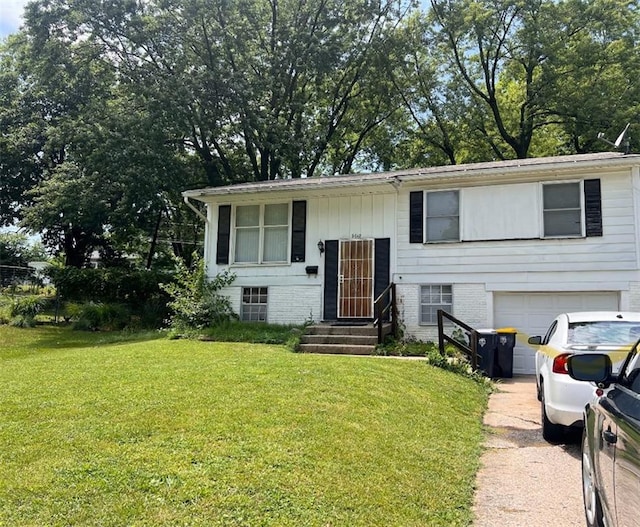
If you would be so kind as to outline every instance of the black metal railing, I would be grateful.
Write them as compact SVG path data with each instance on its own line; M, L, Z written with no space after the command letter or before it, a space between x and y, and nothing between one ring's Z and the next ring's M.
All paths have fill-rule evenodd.
M477 341L477 331L445 311L437 310L438 327L439 349L441 355L445 356L445 343L449 343L467 355L473 369L478 370ZM469 338L469 345L466 345L452 336L447 335L444 330L444 319L451 321L466 332Z
M375 319L373 324L377 327L378 333L378 344L382 343L384 338L383 329L386 316L391 325L391 332L395 338L397 335L397 319L396 296L396 288L395 283L391 282L379 296L375 299L374 308Z

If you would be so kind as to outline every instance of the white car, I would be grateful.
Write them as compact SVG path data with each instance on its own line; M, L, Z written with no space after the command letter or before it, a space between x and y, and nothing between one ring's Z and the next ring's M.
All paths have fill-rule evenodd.
M569 356L579 353L605 353L611 356L615 371L619 369L632 346L640 337L640 313L626 312L577 312L560 314L552 323L544 337L534 336L528 339L529 344L538 346L536 353L536 379L538 399L541 403L542 434L545 440L556 443L561 442L568 427L583 427L583 415L584 409L594 396L596 388L592 384L572 379L568 374L567 361Z

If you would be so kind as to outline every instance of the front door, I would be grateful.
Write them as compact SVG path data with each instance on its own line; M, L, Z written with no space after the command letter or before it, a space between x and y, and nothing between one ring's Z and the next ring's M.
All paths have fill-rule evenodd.
M338 318L373 318L374 264L374 239L359 239L357 240L339 240L338 296Z

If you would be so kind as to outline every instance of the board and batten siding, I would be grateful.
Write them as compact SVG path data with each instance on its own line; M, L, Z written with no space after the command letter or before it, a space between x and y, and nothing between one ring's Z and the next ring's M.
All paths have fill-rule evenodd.
M326 196L306 198L305 261L299 262L268 264L217 264L217 250L219 207L216 203L209 204L207 233L205 247L208 265L208 275L212 277L227 268L237 276L226 292L231 299L234 309L239 313L242 287L268 287L269 297L267 311L268 323L301 323L310 318L319 321L322 317L322 301L324 281L324 257L316 247L319 241L359 238L386 238L391 240L391 251L395 250L393 241L396 236L396 194L394 190L384 192ZM280 203L301 200L302 196L274 195L270 195L269 203ZM318 275L306 273L307 266L318 266ZM233 229L231 228L228 251L233 252ZM231 205L243 205L243 201L237 198ZM230 202L224 202L222 206L227 206Z
M317 217L313 227L317 231L310 235L320 239L383 238L395 238L396 219L395 212L396 193L382 193L350 196L330 197L323 197L310 200L311 206L315 210Z

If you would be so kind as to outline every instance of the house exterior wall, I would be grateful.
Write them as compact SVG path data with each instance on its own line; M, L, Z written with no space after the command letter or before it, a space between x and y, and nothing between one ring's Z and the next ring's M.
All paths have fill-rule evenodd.
M500 292L549 292L614 291L620 293L621 308L640 309L638 237L635 218L638 205L638 170L627 168L620 170L577 171L560 176L552 172L531 182L495 185L488 181L480 185L442 187L460 191L460 234L463 241L435 243L409 243L409 193L416 190L431 191L434 186L404 185L398 196L398 231L396 271L392 278L398 285L404 307L406 332L418 338L432 340L438 331L433 325L420 325L418 297L421 285L444 284L453 286L453 315L475 327L493 327L493 294ZM600 179L603 236L567 238L542 238L542 182L574 182L594 178ZM504 233L504 239L498 239L500 232Z
M420 309L420 284L403 283L396 286L399 316L406 336L425 341L438 342L438 329L436 325L421 325L419 321ZM453 315L474 328L480 328L487 327L488 302L490 298L483 284L465 283L455 283L453 287L453 299L454 311Z
M420 290L422 285L452 285L453 315L476 328L494 327L494 300L499 294L574 293L606 292L615 294L621 310L640 310L640 230L636 227L640 206L640 160L637 156L612 158L612 162L591 157L584 163L564 160L556 165L553 159L523 161L523 165L481 164L470 169L450 167L389 177L383 181L379 176L345 179L349 183L342 184L340 178L325 178L331 184L324 189L322 178L294 185L275 185L266 192L257 188L224 194L220 192L201 198L209 205L205 251L209 277L229 268L237 277L228 291L235 310L240 313L242 287L268 287L268 321L275 323L301 323L308 319L322 320L325 258L317 248L318 241L349 239L385 238L390 240L390 279L396 283L402 325L407 336L433 341L437 340L437 327L420 323ZM303 199L306 204L305 261L270 265L216 265L216 244L218 206L290 202ZM577 182L582 185L585 180L599 180L602 235L587 235L586 220L582 218L582 236L551 238L543 237L543 184ZM410 243L411 193L453 190L459 191L460 241L435 243ZM318 274L306 274L307 266L318 266ZM581 207L584 212L586 198L583 193ZM233 255L233 239L229 251Z
M301 323L312 318L316 322L323 318L324 255L320 253L317 245L319 241L347 239L389 238L393 247L396 228L396 190L390 184L381 189L359 189L356 194L346 195L342 192L330 192L323 196L306 197L300 194L279 194L258 200L254 196L212 201L208 205L205 250L208 276L212 278L218 273L228 268L236 277L233 284L224 291L230 298L235 312L240 314L242 287L268 287L268 297L267 322L280 324ZM290 202L294 200L305 200L307 208L305 247L305 261L280 264L234 264L232 260L230 264L220 265L216 263L216 240L218 228L218 205L237 205ZM306 274L308 266L318 266L318 274ZM233 234L229 253L233 254Z
M321 321L322 305L322 289L317 279L314 284L310 278L310 283L306 285L292 286L267 286L268 290L267 322L273 324L301 324L307 322L317 322ZM231 300L232 307L235 313L240 314L241 310L242 286L233 286L224 289L224 294L228 295ZM248 287L258 287L248 280L242 285Z

